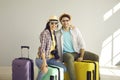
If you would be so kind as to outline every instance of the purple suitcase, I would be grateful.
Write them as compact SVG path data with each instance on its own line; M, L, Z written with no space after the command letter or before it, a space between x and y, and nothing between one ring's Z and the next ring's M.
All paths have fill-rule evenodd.
M33 60L29 58L29 46L21 46L21 57L19 58L14 59L12 63L12 80L34 80L34 68L33 65L34 67ZM28 58L22 57L22 50L23 48L27 48L28 50Z

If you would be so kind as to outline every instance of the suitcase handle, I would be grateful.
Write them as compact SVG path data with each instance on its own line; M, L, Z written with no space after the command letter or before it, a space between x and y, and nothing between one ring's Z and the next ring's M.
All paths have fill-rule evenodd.
M29 57L29 51L30 47L28 46L21 46L21 57L23 57L22 50L22 49L27 48L28 50L28 59Z
M25 48L29 49L31 47L27 46L21 46L21 49Z

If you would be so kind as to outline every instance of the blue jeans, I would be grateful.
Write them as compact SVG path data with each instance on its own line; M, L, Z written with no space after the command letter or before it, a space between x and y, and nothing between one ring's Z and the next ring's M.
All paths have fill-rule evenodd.
M57 60L53 58L48 60L47 59L47 64L50 65L55 65L60 67L64 69L64 72L68 71L67 70L65 66L62 62L58 61L55 61ZM39 69L42 63L42 59L37 58L35 61L36 61L36 64ZM42 80L42 78L45 74L40 71L39 71L38 75L37 80Z

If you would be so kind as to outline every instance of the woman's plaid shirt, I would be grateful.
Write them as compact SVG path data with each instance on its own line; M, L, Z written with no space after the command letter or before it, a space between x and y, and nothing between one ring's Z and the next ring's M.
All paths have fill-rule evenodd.
M40 35L40 41L41 45L40 48L40 54L43 53L45 53L47 59L49 59L50 51L51 46L52 42L49 30L44 30Z

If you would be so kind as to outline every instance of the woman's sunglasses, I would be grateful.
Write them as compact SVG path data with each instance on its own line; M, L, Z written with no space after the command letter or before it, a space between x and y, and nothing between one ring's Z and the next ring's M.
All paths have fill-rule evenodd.
M58 23L58 21L50 21L50 24L53 25L53 24L57 25Z

